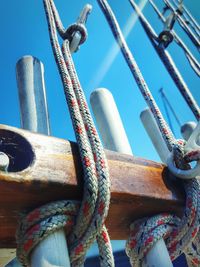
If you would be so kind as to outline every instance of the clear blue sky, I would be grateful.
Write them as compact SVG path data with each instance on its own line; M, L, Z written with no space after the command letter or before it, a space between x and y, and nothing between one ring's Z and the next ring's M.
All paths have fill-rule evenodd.
M29 54L36 56L45 64L45 75L52 135L69 139L74 140L73 131L66 106L62 87L50 46L45 15L44 14L42 1L12 0L14 1L2 1L1 6L1 14L0 18L1 26L0 59L0 85L1 91L0 122L3 124L13 125L19 127L20 121L18 97L15 74L15 66L16 62L21 56ZM79 76L88 100L91 92L98 87L107 87L113 94L119 109L130 142L135 155L157 160L159 160L144 130L139 118L140 111L145 108L146 104L142 98L135 82L120 52L106 73L106 74L101 80L102 66L105 66L105 60L113 47L114 41L113 36L103 15L96 2L92 0L93 10L88 20L87 26L89 35L88 40L74 56ZM154 96L164 113L163 106L158 93L158 89L163 86L182 123L186 121L195 119L167 73L152 47L143 30L138 21L133 28L127 40L130 47ZM186 82L194 95L197 101L200 102L199 86L199 79L193 72L183 54L176 44L172 44L169 49ZM64 25L69 25L75 21L80 11L86 2L82 0L65 1L57 0L55 2L63 20ZM133 11L128 1L118 1L110 0L109 2L113 8L119 21L123 29ZM146 5L144 12L157 32L161 31L162 25L150 6ZM199 15L200 3L198 0L186 0L185 4L198 20ZM193 50L198 57L196 50L180 29L176 24L177 29ZM180 131L175 123L177 137ZM162 1L156 1L158 4Z
M0 86L1 90L0 123L20 127L20 121L18 97L15 74L15 65L17 60L24 55L34 55L44 63L46 85L52 135L68 139L74 140L74 135L66 106L62 87L52 53L42 1L13 0L11 1L1 1L1 14L0 18L1 28L0 57ZM140 122L139 115L146 105L120 52L103 76L101 68L108 64L106 60L114 44L113 36L104 17L95 0L89 2L94 8L88 20L87 27L89 35L88 40L74 56L78 73L88 101L91 92L98 87L106 87L112 92L117 104L132 148L135 155L158 161L159 159ZM162 86L165 90L182 123L195 118L190 111L152 47L139 22L137 22L132 29L127 41L149 86L161 109L164 113L158 90ZM172 44L169 49L181 73L196 99L200 105L199 80L190 67L183 53L176 44ZM80 11L86 2L82 0L55 0L65 27L75 21ZM109 2L115 12L120 24L123 29L133 11L128 1L110 0ZM162 25L155 14L151 7L147 4L143 12L151 22L158 34L162 29ZM200 16L200 0L184 0L185 4L197 20ZM177 24L175 27L199 60L199 54ZM174 123L177 137L181 137L178 126ZM157 0L160 7L162 2Z

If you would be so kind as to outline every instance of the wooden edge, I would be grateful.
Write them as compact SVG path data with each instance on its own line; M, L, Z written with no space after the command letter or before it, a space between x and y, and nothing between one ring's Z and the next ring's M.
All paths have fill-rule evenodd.
M4 125L0 125L0 150L8 154L11 162L8 173L0 172L0 248L13 248L16 246L15 239L15 233L19 218L21 213L27 212L41 205L55 200L68 199L76 199L81 200L83 184L83 174L78 149L76 143L70 142L65 140L33 133L20 129ZM112 239L127 239L129 232L129 225L136 219L162 212L168 212L181 214L184 201L184 194L180 183L170 176L167 169L164 165L151 161L130 156L110 151L106 151L109 166L111 182L111 200L109 212L106 222L110 235Z

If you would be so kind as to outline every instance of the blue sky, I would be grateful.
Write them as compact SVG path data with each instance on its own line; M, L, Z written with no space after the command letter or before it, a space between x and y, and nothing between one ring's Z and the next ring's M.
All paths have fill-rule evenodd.
M19 127L20 121L18 97L15 74L15 66L16 62L21 56L29 54L37 57L44 63L45 69L45 77L52 135L69 139L74 141L74 136L65 101L61 83L51 50L42 1L36 1L17 0L13 1L2 1L1 15L0 20L2 25L1 32L2 39L0 45L1 60L0 63L0 77L1 99L3 100L0 106L0 122L3 124L13 125ZM131 145L135 155L155 160L159 160L144 130L139 118L140 111L146 107L146 105L120 52L117 55L105 74L102 77L102 71L108 63L107 60L110 56L111 52L115 46L113 36L103 15L96 2L92 0L93 10L88 20L87 27L89 36L87 42L83 44L79 52L73 55L79 76L89 102L89 94L97 87L106 87L111 91L116 101ZM136 22L127 39L128 43L149 86L162 111L164 112L158 89L163 86L182 123L189 120L194 120L193 116L153 49L142 28L139 22ZM176 44L172 44L169 49L173 57L185 80L198 102L200 102L200 95L198 92L198 78L191 69L181 50L177 46ZM80 11L86 2L82 0L66 1L57 0L55 2L59 11L64 24L67 26L75 21ZM123 29L133 13L133 11L128 1L109 1ZM162 25L153 11L151 7L147 4L144 9L144 13L151 22L157 32L162 31ZM196 0L191 1L187 0L185 4L198 20L198 10L200 10L200 2ZM177 30L197 56L197 52L191 43L178 25L175 26ZM174 122L176 134L179 136L179 129ZM157 1L161 7L161 1Z
M44 63L45 69L45 77L52 135L71 140L75 140L64 97L62 86L50 45L46 19L44 13L42 1L13 0L11 1L1 1L1 14L0 18L1 28L0 57L0 86L1 90L0 123L20 127L20 119L17 88L15 74L15 66L18 59L24 55L34 55ZM158 161L159 159L140 122L139 115L146 105L121 54L117 52L112 64L108 65L113 49L116 49L113 36L104 17L95 0L89 2L94 7L87 23L87 27L89 36L87 42L83 44L79 52L73 55L79 76L88 100L91 92L98 87L106 87L112 92L117 104L133 151L135 155ZM162 102L158 93L159 88L163 87L178 115L179 119L183 123L189 120L194 120L194 117L153 49L138 20L128 36L127 41L146 80L159 106L165 116ZM182 51L174 43L168 48L185 80L200 105L199 80L190 67ZM75 21L80 11L86 2L82 0L54 0L59 11L65 27ZM109 0L122 28L126 26L132 15L133 11L128 1ZM148 3L144 9L144 13L158 34L162 29L162 25ZM185 4L197 20L199 19L200 1L196 0L184 0ZM180 27L176 23L175 28L199 60L199 55ZM180 130L174 121L176 136L180 138ZM162 6L162 1L157 0L158 6ZM109 65L105 73L103 69Z

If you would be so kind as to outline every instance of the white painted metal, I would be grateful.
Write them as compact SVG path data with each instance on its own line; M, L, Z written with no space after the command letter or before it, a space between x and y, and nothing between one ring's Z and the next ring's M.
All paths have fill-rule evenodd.
M91 11L92 10L92 6L90 4L86 4L80 14L79 18L78 18L76 23L79 24L83 24L83 26L86 22L87 18ZM79 46L81 39L81 35L79 31L77 31L74 35L74 36L70 44L70 52L72 53L76 52L79 48Z
M79 48L79 45L81 40L81 36L80 32L76 32L70 44L70 52L72 53L76 52Z
M197 123L197 124L193 122L188 122L188 123L184 125L184 132L186 139L189 135L189 137L186 144L184 148L185 152L188 152L198 150L200 149L200 122ZM200 176L200 161L197 161L195 166L188 170L182 170L175 167L173 157L174 159L173 153L171 153L167 163L169 169L174 175L183 179L191 179L195 177ZM195 126L196 124L196 128Z
M104 148L114 151L119 152L126 154L132 155L132 151L120 117L116 104L112 95L109 90L104 88L100 88L93 91L90 97L90 101L92 108L96 121L104 146ZM115 241L111 241L113 246L117 245L118 240L113 240Z
M9 158L4 152L0 152L0 171L7 171L7 169L9 165Z
M142 264L142 267L173 267L169 254L164 241L163 239L160 239L152 248L148 253L144 260Z
M153 116L149 108L148 108L141 112L140 117L143 124L153 144L163 163L166 163L169 155L169 152L164 140L163 139L159 129ZM148 253L142 263L142 267L173 267L167 248L163 239L161 238L152 248Z
M44 134L50 134L48 115L46 96L45 90L44 75L44 69L43 65L37 58L30 56L24 56L17 62L16 69L17 82L19 91L19 97L21 116L21 124L22 128L27 129L34 132L38 132Z
M64 230L60 230L50 235L41 242L36 247L33 252L31 256L31 267L68 267L71 265L70 264L67 245L65 237Z
M167 162L167 159L169 155L169 151L165 142L166 141L164 141L153 115L149 109L150 108L147 108L141 112L140 117L144 127L154 146L154 147L159 155L162 162L165 163Z
M186 144L185 147L185 152L188 152L192 150L198 150L200 149L200 145L199 141L200 137L200 120L196 125L196 126L191 133L189 139L188 139Z
M101 135L104 143L105 148L119 152L128 154L133 155L126 135L123 126L115 103L111 93L106 89L102 88L96 90L92 93L90 98L92 107L97 123ZM160 239L150 251L147 255L142 264L142 267L173 267L169 255L167 248L163 239ZM150 128L154 128L155 123L150 116L150 114L148 111L143 113L142 118L146 126L148 123L148 131L153 132L153 136L155 140L158 134L150 130ZM162 157L167 158L168 153L162 153ZM161 149L161 144L158 145L154 139L154 143ZM167 150L168 151L167 147L163 147ZM154 123L152 126L152 120Z
M196 128L197 124L197 123L193 121L190 121L188 122L183 125L182 124L181 131L182 135L185 140L187 141L195 128Z
M94 113L98 128L100 132L104 146L107 149L120 152L126 154L132 155L132 151L121 120L119 113L112 95L106 88L100 88L92 92L90 99L91 104L93 112Z
M43 71L44 73L43 64L39 60L34 58L31 56L27 56L19 60L17 64L17 76L21 109L21 117L23 128L48 135L50 134L49 125L48 113L47 109L45 89ZM31 262L31 267L69 267L70 264L67 246L64 230L60 230L50 235L42 241L36 246L31 254L30 260ZM15 267L19 267L21 266L15 259L14 261ZM13 266L12 262L6 266L8 267Z

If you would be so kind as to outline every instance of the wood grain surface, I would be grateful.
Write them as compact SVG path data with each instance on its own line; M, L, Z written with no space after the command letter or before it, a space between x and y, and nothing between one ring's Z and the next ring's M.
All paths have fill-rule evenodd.
M2 125L0 125L0 150L8 154L11 163L9 168L8 173L0 172L0 248L13 248L16 246L15 239L15 233L19 218L21 213L27 212L37 207L50 201L66 199L77 199L81 201L83 185L83 174L78 149L76 143L65 140L29 132L24 130ZM184 204L184 194L180 184L174 177L170 176L167 169L164 165L151 161L109 151L106 151L109 166L111 183L111 202L108 217L106 222L110 235L112 239L126 239L128 236L130 223L139 218L162 212L170 212L180 215Z

